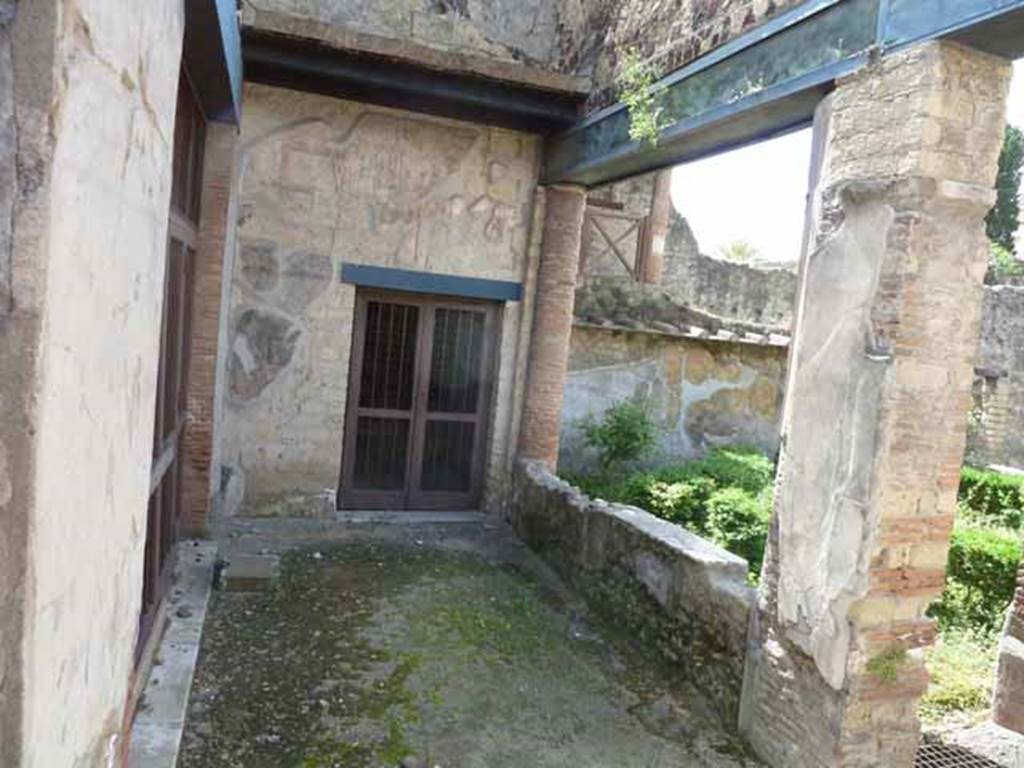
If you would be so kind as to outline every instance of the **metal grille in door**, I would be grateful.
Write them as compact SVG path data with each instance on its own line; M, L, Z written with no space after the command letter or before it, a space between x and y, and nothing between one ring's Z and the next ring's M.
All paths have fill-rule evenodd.
M467 303L416 296L373 294L361 294L358 300L339 505L345 508L403 509L470 508L478 503L495 328L495 306L482 303Z

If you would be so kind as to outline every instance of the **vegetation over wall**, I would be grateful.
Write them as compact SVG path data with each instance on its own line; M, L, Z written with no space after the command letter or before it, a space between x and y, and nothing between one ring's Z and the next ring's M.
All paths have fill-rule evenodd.
M965 466L961 474L956 524L952 535L945 590L929 611L939 624L939 640L928 654L932 683L921 704L921 715L927 726L971 723L984 718L989 704L999 637L1006 609L1013 598L1024 530L1024 478ZM593 419L593 447L610 459L602 462L605 470L592 474L567 477L590 496L639 507L711 540L749 562L751 582L759 577L769 525L775 467L770 458L747 448L718 448L701 460L664 466L653 470L629 470L629 462L643 458L643 443L636 435L647 434L646 411L638 403L626 401L609 410L601 420Z

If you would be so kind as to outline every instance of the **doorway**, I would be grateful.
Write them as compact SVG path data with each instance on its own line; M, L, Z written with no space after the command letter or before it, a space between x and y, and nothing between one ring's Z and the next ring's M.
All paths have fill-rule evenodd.
M206 121L186 71L183 67L180 76L173 149L172 186L169 218L155 413L154 438L144 562L142 609L136 655L140 658L152 634L171 576L173 547L177 538L182 502L182 447L191 352L191 326L193 307L195 266Z
M342 509L397 510L472 510L480 507L498 334L498 305L486 302L360 290L357 297L338 507Z

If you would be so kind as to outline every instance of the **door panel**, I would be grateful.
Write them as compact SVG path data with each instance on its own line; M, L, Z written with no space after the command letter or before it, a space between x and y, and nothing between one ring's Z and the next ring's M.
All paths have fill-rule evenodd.
M203 149L205 142L205 119L196 100L186 72L180 72L173 150L173 174L165 268L153 445L144 563L140 627L136 653L141 654L150 636L170 579L172 564L170 559L177 536L181 511L182 465L180 460L186 411L194 289L195 247L197 243Z
M493 362L496 315L495 305L372 292L358 294L349 386L349 404L338 508L357 509L471 509L479 506Z

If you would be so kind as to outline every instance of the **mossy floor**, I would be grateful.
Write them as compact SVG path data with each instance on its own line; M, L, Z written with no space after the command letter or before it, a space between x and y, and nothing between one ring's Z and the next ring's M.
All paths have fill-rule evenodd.
M736 768L755 765L676 676L611 631L595 629L569 594L522 564L496 557L493 546L448 548L420 540L396 541L336 541L291 551L283 556L280 580L274 589L260 593L215 593L209 610L179 764L181 768L353 768L406 765L450 768L661 767Z

